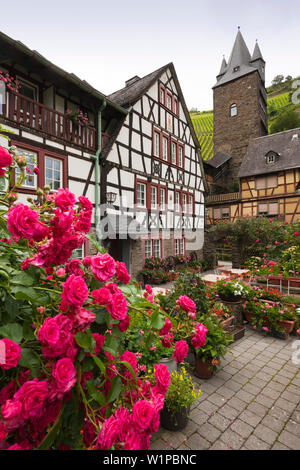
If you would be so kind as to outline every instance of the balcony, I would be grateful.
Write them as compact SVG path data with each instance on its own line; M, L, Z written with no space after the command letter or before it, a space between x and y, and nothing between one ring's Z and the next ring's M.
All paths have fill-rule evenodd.
M87 151L95 152L97 143L97 132L94 127L86 125L79 125L73 122L68 116L29 98L14 92L9 89L6 94L7 98L7 103L0 108L0 115L9 121L39 132L45 133L51 138L59 139L82 148ZM110 136L106 134L102 133L102 147L106 146L109 140Z
M239 199L240 198L240 194L239 192L235 192L233 193L227 193L221 194L209 195L206 199L206 204L210 204L228 202L235 201Z

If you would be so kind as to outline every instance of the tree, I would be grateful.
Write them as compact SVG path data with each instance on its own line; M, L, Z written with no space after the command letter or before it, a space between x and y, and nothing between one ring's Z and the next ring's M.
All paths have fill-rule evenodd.
M272 84L275 85L282 83L284 79L284 76L282 75L276 75L272 81Z
M296 110L292 109L288 109L290 110L283 111L274 121L271 125L270 128L270 133L272 134L283 131L300 127L300 117Z
M292 76L291 75L287 75L285 78L286 81L291 80L292 80Z

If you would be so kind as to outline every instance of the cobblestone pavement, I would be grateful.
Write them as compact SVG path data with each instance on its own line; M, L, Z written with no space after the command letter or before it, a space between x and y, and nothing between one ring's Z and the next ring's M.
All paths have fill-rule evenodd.
M160 427L159 431L153 435L150 448L154 450L168 450L172 449L193 450L225 450L229 449L260 450L268 449L277 450L300 449L300 365L294 365L292 361L292 344L297 339L293 335L287 341L263 335L246 326L245 336L232 344L221 364L221 368L209 379L205 380L194 378L202 390L202 395L192 407L189 422L186 428L181 431L173 432L167 431Z

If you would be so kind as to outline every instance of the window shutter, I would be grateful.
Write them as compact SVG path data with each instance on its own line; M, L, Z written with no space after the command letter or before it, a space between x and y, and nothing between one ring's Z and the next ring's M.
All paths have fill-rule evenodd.
M277 215L279 212L278 207L278 203L270 203L269 206L269 215Z
M215 219L220 218L221 218L221 210L219 209L214 209L214 217Z
M259 213L267 213L268 211L268 205L266 204L259 204Z
M267 178L267 186L268 188L272 188L277 186L277 175L269 175Z
M258 177L256 180L256 188L259 189L265 189L265 177Z

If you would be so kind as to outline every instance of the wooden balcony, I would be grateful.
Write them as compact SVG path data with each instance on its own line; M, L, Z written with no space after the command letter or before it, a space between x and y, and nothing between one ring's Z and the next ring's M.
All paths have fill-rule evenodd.
M219 203L235 201L239 199L240 198L240 194L239 192L235 192L233 193L227 193L221 194L209 195L206 199L206 204L215 204Z
M9 90L6 95L7 97L7 103L2 106L2 112L0 107L0 114L6 119L15 123L46 134L50 137L62 140L66 142L80 147L88 151L95 152L97 143L97 131L93 126L79 125L73 122L68 116L29 98ZM102 133L102 147L106 146L110 136Z

